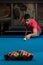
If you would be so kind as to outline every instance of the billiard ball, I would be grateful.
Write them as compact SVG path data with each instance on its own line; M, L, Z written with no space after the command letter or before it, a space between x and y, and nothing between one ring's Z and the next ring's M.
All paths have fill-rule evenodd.
M14 51L14 56L17 57L19 56L19 53L15 52Z
M23 39L26 40L26 38Z

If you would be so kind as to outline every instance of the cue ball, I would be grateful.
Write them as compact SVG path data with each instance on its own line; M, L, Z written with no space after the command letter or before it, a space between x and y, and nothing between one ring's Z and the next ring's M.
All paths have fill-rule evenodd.
M26 40L26 38L23 39Z

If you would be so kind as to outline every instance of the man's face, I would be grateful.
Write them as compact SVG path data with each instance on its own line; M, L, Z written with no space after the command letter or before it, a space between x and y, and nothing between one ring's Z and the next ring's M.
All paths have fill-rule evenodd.
M27 22L25 22L28 26L29 22L30 24L29 19L24 20Z

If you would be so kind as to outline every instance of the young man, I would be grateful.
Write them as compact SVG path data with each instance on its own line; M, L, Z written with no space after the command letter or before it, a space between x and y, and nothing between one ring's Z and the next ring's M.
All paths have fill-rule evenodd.
M22 24L25 26L26 30L28 30L27 29L31 31L32 33L29 34L25 36L25 40L27 39L31 39L30 38L35 36L39 36L41 32L41 28L40 27L36 21L34 19L30 18L30 15L29 14L25 14L23 18L22 19ZM28 31L26 31L26 32L27 32Z

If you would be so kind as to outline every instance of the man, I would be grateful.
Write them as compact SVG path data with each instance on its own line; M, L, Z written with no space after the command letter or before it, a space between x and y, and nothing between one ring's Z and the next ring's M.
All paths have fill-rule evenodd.
M35 36L39 36L41 32L41 29L37 22L33 19L31 18L29 14L25 14L23 18L22 19L22 23L25 27L26 29L31 30L32 33L29 34L25 36L26 39L30 39L30 38ZM27 31L26 30L26 32L27 32Z

